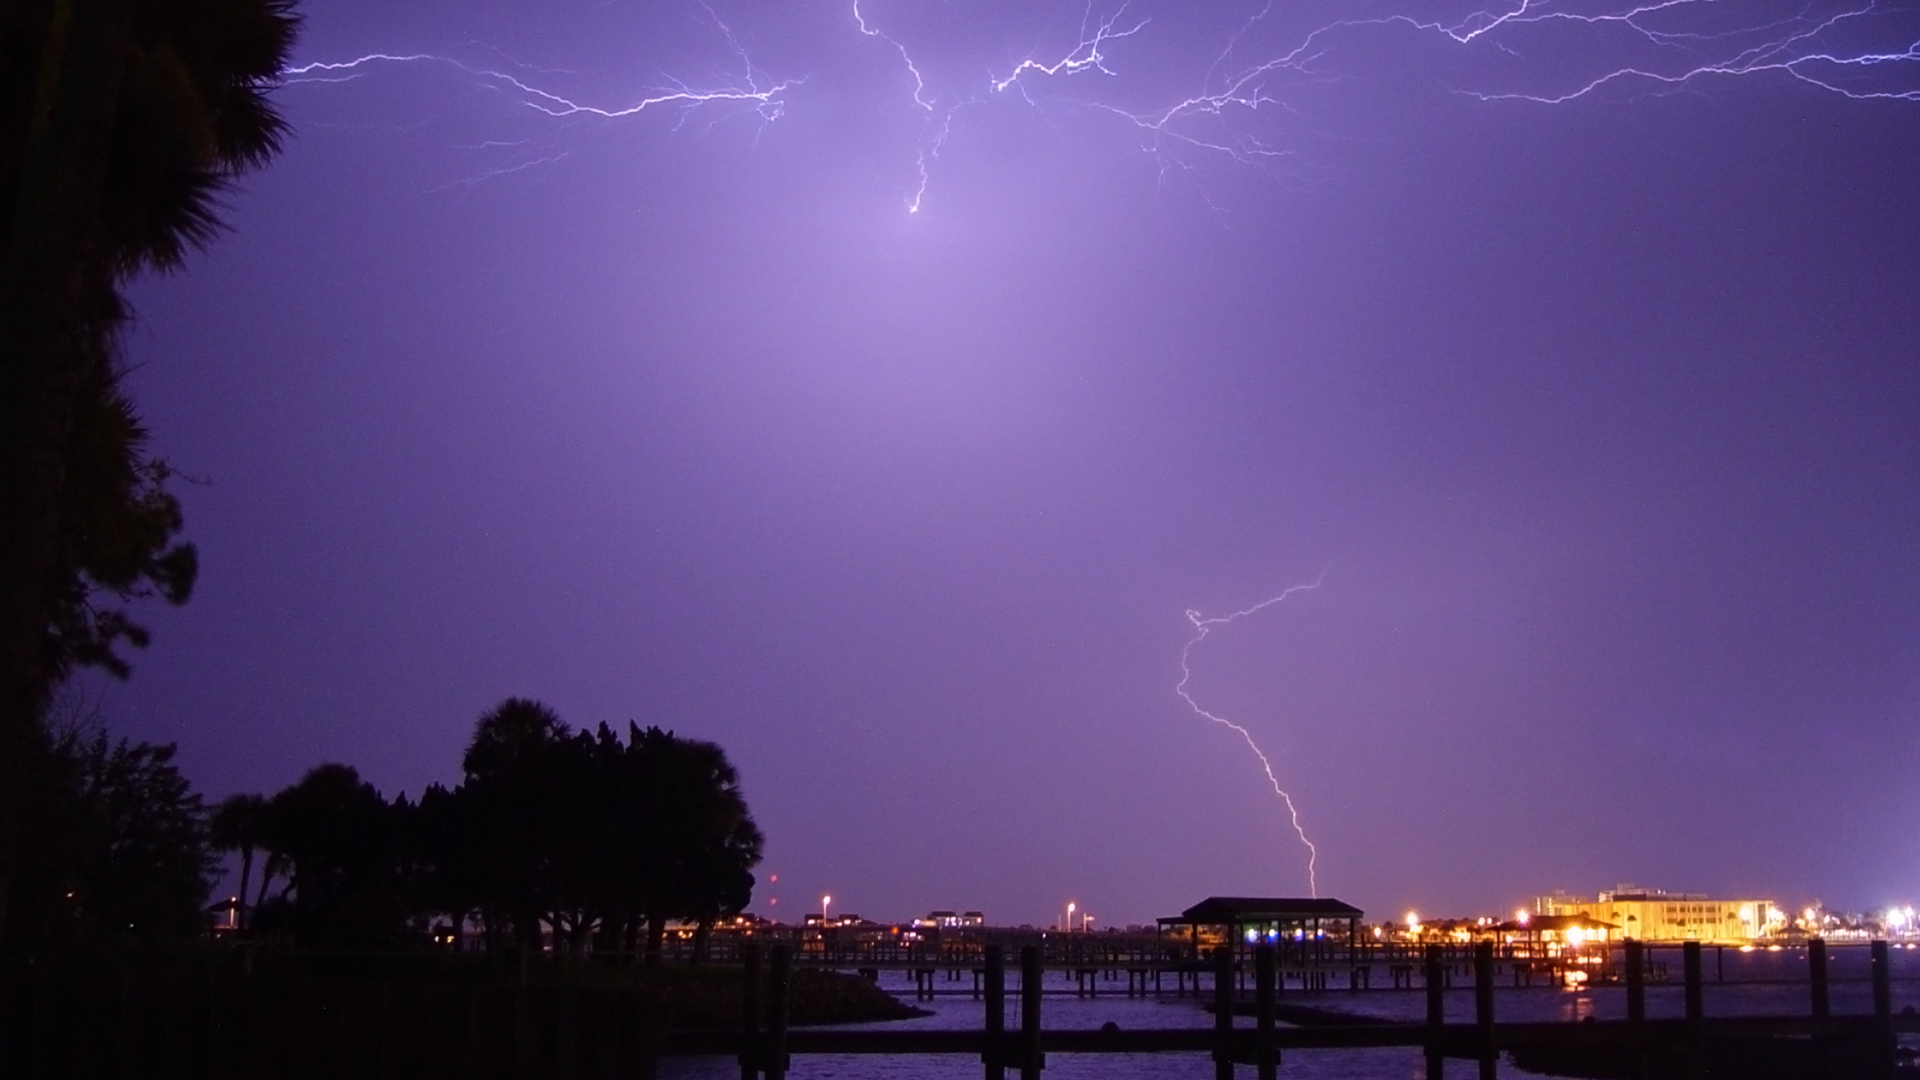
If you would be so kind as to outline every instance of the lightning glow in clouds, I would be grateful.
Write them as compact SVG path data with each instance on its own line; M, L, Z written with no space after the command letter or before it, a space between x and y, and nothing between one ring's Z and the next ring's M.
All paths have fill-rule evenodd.
M1293 829L1308 852L1307 871L1311 895L1318 897L1317 874L1317 848L1303 827L1298 809L1291 795L1282 785L1267 754L1263 751L1246 728L1201 706L1189 693L1187 687L1192 678L1191 657L1194 648L1208 637L1214 628L1221 627L1280 603L1296 593L1317 589L1322 581L1318 579L1312 583L1294 586L1271 598L1253 606L1224 616L1206 617L1196 610L1189 609L1186 614L1196 631L1181 651L1181 678L1175 690L1196 715L1232 730L1243 739L1255 755L1274 790L1284 803Z

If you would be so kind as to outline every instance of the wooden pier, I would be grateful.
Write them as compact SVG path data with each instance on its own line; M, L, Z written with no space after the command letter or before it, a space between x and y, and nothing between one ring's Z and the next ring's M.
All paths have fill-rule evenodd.
M743 1080L786 1077L794 1054L962 1055L978 1061L987 1080L1040 1077L1050 1054L1207 1054L1219 1080L1246 1068L1263 1080L1282 1075L1287 1054L1398 1047L1426 1059L1426 1077L1491 1077L1502 1054L1524 1069L1560 1075L1658 1080L1887 1080L1920 1075L1899 1063L1898 1035L1920 1032L1920 1015L1894 1011L1889 948L1883 941L1868 947L1870 1008L1852 1015L1837 1013L1827 942L1808 942L1800 1008L1786 1016L1715 1016L1710 990L1723 975L1696 943L1662 967L1649 947L1629 942L1593 994L1614 995L1621 1019L1541 1023L1501 1019L1500 998L1515 985L1515 965L1489 942L1464 950L1429 945L1415 958L1397 992L1424 996L1425 1020L1392 1023L1291 1001L1278 949L1220 950L1203 965L1178 967L1182 988L1213 1007L1212 1026L1171 1029L1049 1029L1042 1022L1049 993L1089 994L1112 979L1099 967L1048 966L1041 947L986 945L978 954L983 1023L973 1030L793 1029L789 1023L792 977L801 959L787 942L740 951L740 1019L730 1030L668 1031L667 1009L645 992L560 985L521 987L484 982L259 975L191 965L58 962L0 964L0 1076L26 1078L409 1080L645 1080L665 1055L723 1055L735 1059ZM1679 1016L1649 1016L1649 986L1679 973L1668 1004ZM924 993L973 969L922 967L914 980ZM1472 990L1471 1021L1448 1020L1447 999ZM1129 978L1131 993L1146 993L1143 973Z
M1480 1080L1492 1080L1503 1052L1525 1068L1599 1077L1878 1080L1916 1074L1899 1065L1897 1035L1920 1030L1920 1017L1892 1013L1890 959L1886 942L1871 943L1872 1013L1841 1017L1831 1013L1824 941L1809 946L1807 1013L1787 1016L1710 1017L1706 1014L1702 946L1691 942L1682 947L1685 1012L1679 1019L1649 1019L1646 1013L1647 957L1643 945L1627 942L1619 986L1626 999L1626 1019L1610 1021L1500 1023L1497 1016L1496 950L1490 941L1473 947L1469 963L1475 1010L1472 1022L1447 1022L1444 1005L1454 961L1441 946L1426 946L1419 965L1427 1015L1424 1022L1376 1022L1356 1017L1348 1022L1281 1026L1281 982L1276 950L1268 944L1252 949L1253 998L1240 991L1244 973L1231 952L1221 950L1209 972L1214 1024L1211 1028L1048 1030L1042 1024L1045 965L1037 946L1019 950L1018 1027L1008 1026L1005 952L998 946L985 947L982 970L986 1008L982 1029L941 1031L883 1030L789 1031L785 1019L785 987L794 959L788 947L774 946L765 980L757 949L744 953L744 1022L737 1032L679 1033L668 1036L664 1054L733 1054L743 1080L784 1079L794 1054L954 1054L978 1057L987 1080L1003 1080L1013 1070L1024 1080L1039 1080L1049 1053L1209 1053L1217 1080L1232 1080L1238 1066L1250 1066L1261 1080L1276 1080L1287 1051L1399 1047L1422 1052L1429 1080L1444 1078L1449 1059L1469 1061ZM1235 1026L1235 1015L1252 1015L1252 1027Z

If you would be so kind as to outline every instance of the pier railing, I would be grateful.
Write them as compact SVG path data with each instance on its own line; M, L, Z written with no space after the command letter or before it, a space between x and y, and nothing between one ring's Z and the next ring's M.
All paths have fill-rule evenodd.
M1651 1020L1646 1011L1647 954L1640 942L1626 943L1619 986L1625 997L1625 1020L1566 1022L1499 1022L1496 1012L1496 950L1483 942L1470 953L1475 1014L1470 1022L1448 1022L1445 1007L1452 956L1440 946L1428 946L1420 957L1427 1010L1424 1022L1371 1021L1363 1018L1285 1026L1275 949L1263 944L1252 951L1253 994L1250 1002L1239 988L1241 973L1233 955L1223 950L1211 962L1212 1028L1049 1030L1042 1025L1043 956L1035 945L1019 949L1018 1026L1008 1026L1006 954L998 945L983 949L985 1017L979 1030L789 1030L785 1006L794 954L787 945L772 946L764 974L758 949L743 952L745 983L743 1022L738 1032L673 1033L663 1049L666 1054L731 1054L737 1058L742 1080L782 1080L795 1054L944 1054L976 1056L987 1080L1001 1080L1012 1070L1024 1080L1038 1080L1049 1053L1208 1053L1218 1080L1231 1080L1238 1066L1249 1066L1261 1080L1275 1080L1288 1051L1399 1047L1421 1052L1429 1080L1444 1077L1449 1059L1467 1059L1482 1080L1492 1080L1503 1052L1527 1069L1578 1075L1660 1078L1714 1076L1888 1079L1897 1076L1898 1033L1920 1030L1920 1019L1893 1013L1889 953L1885 942L1871 943L1872 1013L1836 1017L1831 1010L1824 941L1809 943L1808 1011L1796 1015L1711 1017L1706 1014L1701 945L1683 945L1684 1015ZM1252 1026L1236 1026L1235 1015L1251 1015Z
M447 981L245 974L187 965L0 962L0 1076L248 1080L284 1077L394 1080L651 1078L662 1055L718 1054L736 1059L743 1080L786 1077L794 1056L815 1054L962 1055L978 1061L987 1080L1040 1077L1050 1054L1208 1054L1220 1080L1247 1068L1264 1080L1281 1075L1287 1054L1398 1047L1425 1058L1428 1080L1439 1080L1450 1067L1490 1077L1502 1054L1532 1072L1595 1077L1887 1080L1897 1075L1898 1034L1920 1032L1920 1016L1894 1010L1890 950L1880 941L1868 949L1870 1007L1849 1014L1835 1007L1867 996L1835 993L1826 942L1807 946L1801 1006L1770 1016L1716 1016L1704 950L1697 942L1679 949L1680 994L1655 995L1664 1016L1649 1015L1649 979L1659 971L1647 946L1629 942L1616 964L1619 979L1595 987L1621 1019L1523 1023L1501 1015L1501 989L1514 985L1491 942L1472 949L1461 973L1459 951L1429 946L1416 965L1425 1018L1397 1023L1304 1006L1287 994L1276 949L1263 945L1246 954L1218 953L1187 983L1213 1003L1212 1026L1171 1029L1049 1029L1044 1025L1045 958L1037 946L985 948L979 960L983 1019L974 1029L793 1029L788 1022L796 954L786 943L743 952L739 1021L732 1029L670 1033L667 1007L654 995L628 990ZM1455 983L1472 989L1471 1019L1448 1018Z

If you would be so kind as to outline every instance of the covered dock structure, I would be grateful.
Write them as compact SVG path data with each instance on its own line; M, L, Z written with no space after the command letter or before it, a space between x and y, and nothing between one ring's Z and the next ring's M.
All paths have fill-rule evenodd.
M1156 920L1163 944L1187 952L1190 962L1198 963L1211 951L1225 946L1239 960L1260 944L1274 944L1281 966L1308 969L1355 965L1364 911L1334 898L1212 896L1184 910L1181 914Z

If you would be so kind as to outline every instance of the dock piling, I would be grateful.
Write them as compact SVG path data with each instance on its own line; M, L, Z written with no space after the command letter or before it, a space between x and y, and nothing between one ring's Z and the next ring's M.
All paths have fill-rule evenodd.
M743 973L743 991L742 1042L738 1057L741 1080L756 1080L759 1070L761 954L757 945L748 942L740 949Z
M1494 992L1496 975L1492 941L1479 941L1474 948L1475 1010L1478 1041L1477 1051L1480 1080L1497 1080L1498 1051L1495 1036Z
M1683 967L1685 1014L1688 1029L1687 1034L1688 1076L1696 1080L1704 1075L1706 1050L1701 1028L1704 1017L1702 957L1702 944L1698 941L1683 942Z
M1812 1012L1814 1017L1824 1019L1830 1016L1830 999L1826 941L1821 938L1811 938L1807 942Z
M1646 1019L1645 1002L1645 980L1646 970L1645 949L1643 943L1635 939L1626 939L1623 950L1624 975L1627 998L1627 1018L1631 1027L1630 1052L1632 1057L1631 1074L1634 1080L1644 1080L1646 1073L1644 1028Z
M1215 1042L1213 1053L1216 1080L1233 1080L1234 1067L1233 1052L1233 963L1230 947L1222 947L1215 954L1214 980Z
M1646 1019L1645 1006L1645 979L1646 971L1645 946L1637 939L1629 939L1624 942L1623 956L1625 985L1627 997L1627 1017L1630 1021L1642 1022Z
M1445 1071L1444 1036L1445 1014L1443 962L1443 947L1437 944L1430 944L1425 947L1424 976L1426 1003L1426 1021L1430 1031L1425 1048L1426 1080L1442 1080Z
M1021 985L1021 1080L1038 1080L1044 1065L1044 1057L1040 1049L1042 986L1043 969L1039 949L1033 946L1023 946L1021 953L1022 976Z
M768 986L765 1050L761 1063L763 1074L770 1080L784 1080L790 1064L787 1048L787 1034L791 985L792 951L790 946L783 943L772 947Z
M985 1028L986 1040L982 1054L985 1080L1004 1080L1007 1055L1005 1033L1005 958L1003 946L991 944L985 947Z
M1277 997L1275 948L1269 944L1260 944L1255 950L1256 982L1256 1043L1255 1064L1260 1080L1277 1080L1280 1062L1279 1053L1275 1040L1275 1028Z
M1685 992L1685 1017L1690 1022L1698 1022L1704 1016L1703 999L1702 947L1699 941L1688 941L1683 944L1683 973Z
M1893 1076L1896 1064L1898 1038L1893 1026L1889 945L1885 940L1876 940L1871 943L1870 957L1873 1007L1877 1030L1876 1035L1878 1043L1875 1056L1876 1075L1885 1078Z

